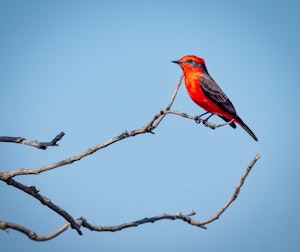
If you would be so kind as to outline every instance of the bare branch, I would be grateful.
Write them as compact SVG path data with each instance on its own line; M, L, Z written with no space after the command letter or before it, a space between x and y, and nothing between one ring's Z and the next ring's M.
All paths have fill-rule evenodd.
M93 225L87 222L86 218L81 217L76 220L78 224L83 226L87 228L92 231L105 232L112 232L119 231L123 229L132 227L136 227L140 225L148 223L153 223L165 219L174 220L179 219L186 222L190 224L201 228L206 229L206 224L210 223L218 219L225 211L237 197L244 182L250 171L260 157L258 153L252 161L248 166L245 171L240 180L233 193L228 201L215 215L208 219L203 221L199 221L191 218L193 216L197 213L193 210L189 214L183 215L179 212L175 214L168 214L164 213L160 215L148 218L148 217L144 218L140 220L129 222L114 226L103 226Z
M54 137L52 141L48 142L40 142L24 139L26 138L20 137L16 137L0 136L0 142L9 142L14 143L23 144L35 147L39 149L41 149L46 150L48 146L58 146L57 142L62 139L62 138L65 134L64 132L60 132L57 136Z
M204 225L212 222L218 219L231 204L237 197L239 195L241 187L242 187L246 178L257 161L259 160L260 156L259 154L256 154L251 163L249 164L240 180L234 191L232 195L225 205L212 217L206 220L198 222L199 225Z
M40 194L39 195L39 190L34 186L29 185L25 185L19 182L18 182L11 178L10 178L5 181L8 185L11 185L15 187L32 196L38 200L44 205L45 205L61 216L70 223L71 227L76 230L77 230L78 234L82 235L82 233L80 229L80 227L73 218L73 217L60 207L56 204L52 203L50 199Z
M148 218L148 217L144 218L140 220L129 222L114 226L103 226L93 225L89 223L85 218L81 217L76 220L78 224L83 226L87 228L92 231L105 232L112 232L119 231L123 229L132 227L136 227L143 224L150 223L154 223L154 222L166 219L170 220L174 220L179 219L186 222L190 224L201 228L206 229L206 224L210 223L218 219L231 204L237 197L244 182L250 171L253 167L260 156L257 154L252 161L248 166L245 171L234 191L227 203L212 217L206 220L202 221L198 221L190 217L193 216L197 213L193 210L188 214L184 215L180 212L173 214L168 214L164 213L160 215Z
M199 116L192 116L182 112L171 110L163 110L165 111L161 111L161 113L166 114L172 114L180 116L186 118L191 119L196 121L197 118L197 124L201 123L205 125L207 127L214 129L228 125L234 121L233 119L225 123L221 124L215 124L204 119L199 118Z
M123 139L141 134L150 133L154 133L153 131L160 123L167 114L173 114L181 116L187 118L195 120L196 117L188 115L188 114L176 111L171 111L170 109L173 103L183 79L183 75L181 75L179 80L175 87L173 94L168 105L165 110L162 110L153 117L146 125L135 130L130 131L126 131L119 135L110 139L105 142L90 148L78 154L65 159L55 163L43 166L39 168L33 169L21 169L12 171L4 172L0 172L0 180L6 180L13 177L20 175L24 175L37 174L57 168L62 166L67 165L80 160L85 157L92 154L97 151ZM227 123L218 125L199 118L196 119L204 124L204 125L213 129L229 124L231 121ZM56 142L62 138L65 133L62 132L54 138L51 142L47 143L39 143L43 146L47 146L56 145Z
M174 102L176 96L178 92L180 86L182 82L184 74L183 76L183 73L180 77L179 81L178 82L175 86L175 88L172 96L169 103L166 108L165 111L171 110L170 109ZM166 113L165 113L159 118L158 119L154 125L153 123L153 128L156 128L160 123L163 119L165 117Z
M173 104L176 96L178 92L178 91L183 79L183 74L182 74L179 79L179 80L175 86L175 88L172 96L169 103L166 108L166 110L169 110Z
M103 226L93 225L87 222L86 218L80 217L75 221L71 216L59 207L53 204L50 200L43 196L37 193L39 191L33 186L26 186L11 179L8 180L7 183L12 183L16 187L22 190L36 198L40 200L42 204L46 205L66 219L67 221L69 217L72 221L65 224L54 232L46 236L39 236L35 233L26 228L19 225L13 223L0 221L0 228L6 231L10 228L17 230L27 235L31 239L38 241L45 241L53 238L65 231L70 225L74 228L81 234L80 227L84 227L92 231L105 232L113 232L122 230L126 228L135 227L144 224L149 223L153 223L162 220L166 219L171 220L175 220L179 219L192 225L205 229L207 228L206 225L218 219L226 210L237 197L244 182L246 178L257 161L261 157L258 153L252 161L248 166L245 171L234 191L227 203L212 217L206 220L202 221L198 221L190 217L193 216L197 213L193 210L188 214L184 215L179 212L175 214L168 214L164 213L160 215L148 218L147 217L136 221L125 223L119 225L113 226Z
M39 200L43 204L47 206L54 211L60 215L70 223L72 228L76 229L79 234L82 234L80 230L80 226L76 222L68 213L58 206L52 203L51 200L42 195L38 193L38 190L34 186L30 186L24 185L12 179L15 176L20 175L37 174L65 165L70 164L81 159L82 158L110 145L125 138L134 136L139 134L148 133L154 133L151 131L155 128L152 126L154 122L164 114L160 112L150 120L150 122L143 127L129 132L126 131L120 135L116 137L112 138L107 141L103 143L90 148L83 152L77 155L70 157L58 162L35 169L21 169L13 171L7 172L0 172L0 179L4 181L9 185L11 185L21 190ZM177 84L173 95L167 108L168 109L172 106L179 87L182 80L182 75ZM56 144L57 141L63 137L64 133L62 132L51 141L48 145L52 144ZM23 138L18 141L25 143ZM157 127L159 123L157 123L155 127Z
M67 230L70 225L69 223L64 224L64 225L52 233L48 235L44 236L40 236L38 235L34 232L24 227L14 223L8 222L0 221L0 229L5 230L3 231L9 232L9 229L13 229L21 232L28 236L31 240L40 241L46 241L51 239L54 238L62 233L66 230Z
M6 172L0 172L0 179L5 181L10 178L20 175L38 174L53 169L66 165L70 164L92 154L97 151L123 139L141 134L148 133L153 133L153 131L159 124L166 114L161 111L153 117L146 125L138 129L131 131L130 132L126 131L118 136L112 138L103 143L90 148L78 154L65 159L55 163L38 168L34 169L22 169ZM176 84L174 92L168 105L166 109L169 110L173 103L183 78L183 76L181 76L177 84Z
M88 223L86 219L82 217L78 218L77 221L78 223L92 231L105 232L113 232L122 230L126 228L135 227L136 227L143 224L150 223L154 223L154 222L166 219L170 220L174 220L179 219L189 223L193 225L192 223L192 219L189 217L194 215L196 214L192 209L191 213L184 215L180 212L179 212L175 214L170 214L164 213L160 215L148 218L148 217L136 221L120 224L121 225L111 226L98 226ZM203 225L196 225L202 228L206 227Z

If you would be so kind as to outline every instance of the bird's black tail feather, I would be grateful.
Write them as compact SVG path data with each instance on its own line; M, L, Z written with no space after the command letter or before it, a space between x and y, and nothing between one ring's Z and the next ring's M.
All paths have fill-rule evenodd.
M256 141L258 141L258 139L248 126L247 126L239 116L236 116L237 121L244 130ZM236 124L233 122L232 121L229 125L233 128L236 128ZM229 122L230 120L224 117L220 116L218 117L221 117L224 121Z
M243 129L251 136L252 136L252 138L256 141L258 141L258 139L248 126L243 122L241 118L237 116L237 118L238 122Z

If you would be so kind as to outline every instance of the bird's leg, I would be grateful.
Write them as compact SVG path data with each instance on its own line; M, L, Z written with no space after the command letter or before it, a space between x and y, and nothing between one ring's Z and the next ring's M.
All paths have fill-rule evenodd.
M215 113L211 113L207 118L203 120L203 123L207 122L209 118L213 116L214 114Z
M215 113L211 113L206 119L204 119L202 123L206 126L211 128L213 129L215 129L211 127L211 123L208 122L208 119L212 117L214 114Z
M205 120L201 119L201 117L209 113L210 112L206 112L200 115L196 116L195 117L194 119L197 124L198 124L202 122L206 121L214 114L212 114L206 119Z

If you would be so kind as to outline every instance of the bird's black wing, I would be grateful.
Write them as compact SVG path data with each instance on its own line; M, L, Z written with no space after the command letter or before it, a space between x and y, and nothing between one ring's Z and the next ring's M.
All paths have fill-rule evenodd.
M209 74L203 74L200 78L201 83L200 87L204 94L217 105L221 108L228 112L232 115L236 117L237 115L236 111L233 105L229 99L226 95L213 79L211 78Z
M251 135L254 139L254 140L258 141L257 137L255 135L251 130L242 120L237 114L235 109L233 105L229 99L221 89L216 83L210 76L209 74L205 73L200 77L201 84L200 87L203 92L207 97L221 108L223 109L235 117L243 129ZM230 120L222 116L220 116L221 118L227 122ZM233 122L229 124L234 128L236 128L236 126L234 122Z

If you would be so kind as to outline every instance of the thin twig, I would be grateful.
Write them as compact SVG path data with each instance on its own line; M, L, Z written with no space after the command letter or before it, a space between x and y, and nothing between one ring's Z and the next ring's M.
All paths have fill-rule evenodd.
M28 236L31 240L40 241L46 241L51 239L54 238L62 233L66 230L67 230L70 225L69 223L64 224L64 225L52 233L48 235L42 236L37 235L36 233L20 225L14 223L8 222L0 221L0 229L5 230L3 231L9 232L9 229L13 229L19 231Z
M139 220L121 224L120 225L112 226L105 226L93 225L87 222L86 218L81 217L77 219L77 222L81 224L82 226L87 228L92 231L105 232L113 232L122 230L126 228L135 227L136 227L143 224L150 223L154 223L154 222L166 219L170 220L174 220L179 219L188 223L191 223L192 219L189 217L195 215L196 213L192 210L191 212L185 215L184 215L180 212L175 213L177 214L170 214L164 213L160 215L148 218L148 217ZM199 227L205 228L205 226L203 225L199 225Z
M29 140L25 139L27 138L20 137L16 137L0 136L0 142L7 142L14 143L23 144L35 147L39 149L41 149L46 150L48 146L58 146L57 142L60 141L65 134L64 132L61 132L56 136L49 142L41 142Z
M241 187L242 187L246 178L257 161L259 160L260 156L259 154L256 154L251 163L249 164L235 189L229 200L227 202L215 215L208 219L203 221L197 222L197 224L201 225L205 225L214 221L217 220L239 195Z
M179 80L175 86L175 88L168 105L167 106L165 110L165 111L169 111L173 104L176 96L177 94L183 79L183 76L185 75L182 74L179 79ZM163 119L165 117L166 113L164 113L155 123L154 125L153 123L153 128L156 128L160 123Z

